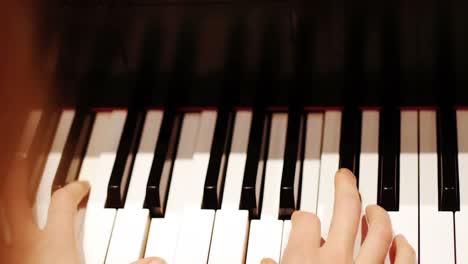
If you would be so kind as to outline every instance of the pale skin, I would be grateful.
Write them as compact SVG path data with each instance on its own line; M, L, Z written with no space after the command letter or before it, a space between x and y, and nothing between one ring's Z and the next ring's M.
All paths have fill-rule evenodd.
M387 212L379 206L371 205L366 207L365 214L366 221L363 234L364 239L357 258L353 261L354 245L361 216L361 199L356 184L356 178L349 170L341 169L335 176L335 200L333 216L327 241L322 241L320 220L315 214L297 211L292 216L292 227L288 244L281 262L287 264L299 263L310 264L341 263L353 263L364 264L383 263L390 249L391 263L399 264L416 263L415 251L402 235L393 236L390 218ZM262 264L272 264L277 262L269 259L262 260Z
M393 236L391 223L388 213L383 209L376 205L367 206L365 210L365 218L363 235L364 239L357 258L353 260L353 252L355 240L361 218L361 200L356 184L356 178L349 170L341 169L335 175L335 200L333 217L327 241L322 240L321 234L320 219L314 214L296 210L292 216L292 227L288 243L281 262L286 264L301 263L307 264L338 263L354 263L365 264L382 263L389 253L392 263L399 264L416 263L415 251L402 235ZM18 206L27 205L26 199L21 199L17 196L10 206L6 206L6 214L11 230L10 242L0 244L7 254L3 255L7 263L80 263L80 256L75 238L75 221L77 209L89 192L89 185L85 182L73 182L53 194L50 206L47 225L43 230L39 230L34 223L33 216L28 210L18 210ZM155 257L138 260L133 264L150 264L165 263L164 260ZM14 173L18 176L24 173L20 167L16 166ZM276 262L270 259L264 259L261 264L275 264ZM17 195L18 188L15 193L4 192L3 195ZM22 219L17 221L13 219Z
M27 198L29 177L24 163L19 162L6 174L1 166L0 182L0 263L17 263L36 264L63 263L78 264L80 256L75 238L75 221L77 209L89 192L89 185L84 182L74 182L55 192L52 197L47 224L44 230L39 230L35 225L30 202ZM10 111L0 111L1 124L9 124L9 128L0 130L0 137L2 149L0 153L0 166L6 164L7 156L14 147L11 143L18 137L13 127L19 121L14 118L8 118L7 113L13 113L13 117L26 106L47 104L47 96L51 86L50 81L54 75L57 50L53 44L46 50L40 49L41 57L37 57L34 48L35 25L34 14L29 7L33 1L0 1L0 35L5 41L1 42L0 56L5 63L0 64L0 94L3 108ZM354 263L352 250L360 219L361 204L354 176L348 170L340 170L335 177L335 208L331 227L327 241L321 239L319 219L314 214L298 211L293 214L291 235L281 263L287 264L300 263ZM377 205L366 206L366 217L369 224L365 239L355 263L382 263L388 252L389 246L392 263L400 264L415 263L415 252L402 235L393 237L391 222L387 212ZM136 261L136 264L165 263L160 258L147 258ZM265 258L264 263L276 263ZM7 224L8 230L3 228Z

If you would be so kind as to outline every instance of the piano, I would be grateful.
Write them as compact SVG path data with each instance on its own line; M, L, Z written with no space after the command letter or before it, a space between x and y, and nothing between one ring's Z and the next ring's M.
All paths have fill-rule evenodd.
M59 36L55 97L47 107L32 107L24 119L23 154L34 163L32 196L38 226L44 226L52 192L73 180L88 180L92 186L86 209L81 210L77 238L82 248L85 263L128 263L145 256L160 256L170 263L259 263L264 256L279 261L288 239L291 213L296 209L316 213L322 221L322 235L326 239L333 208L333 178L339 168L348 168L356 174L363 205L379 204L390 212L395 234L403 233L416 250L419 263L468 263L468 23L465 13L468 2L460 0L368 1L324 1L276 0L254 1L214 0L146 0L90 1L68 0L42 9L41 43L46 46L54 36Z

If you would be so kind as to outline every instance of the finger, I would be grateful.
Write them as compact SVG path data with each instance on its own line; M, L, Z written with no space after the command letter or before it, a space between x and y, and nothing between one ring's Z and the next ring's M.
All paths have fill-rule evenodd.
M416 263L416 256L415 251L413 248L404 237L403 235L399 235L394 238L391 248L391 252L390 256L391 258L391 262L395 264L403 264Z
M163 259L154 257L150 257L150 258L141 259L132 263L133 264L166 264L166 263Z
M328 245L338 250L344 250L341 252L347 256L352 256L354 248L355 239L358 229L361 211L361 202L356 183L356 179L353 173L347 169L340 169L335 176L335 191L333 216L330 227L327 244Z
M366 208L366 215L367 219L368 229L367 235L361 247L356 263L363 264L379 263L383 263L388 252L392 239L392 229L391 222L390 218L388 214L382 207L375 205L371 205Z
M291 221L291 229L287 245L282 258L282 262L291 263L303 263L310 259L314 259L316 256L321 245L321 226L319 218L315 214L302 211L297 211L292 214Z
M273 259L269 258L265 258L264 260L263 258L260 264L277 264Z
M54 226L63 224L72 226L75 220L75 217L77 213L77 208L79 204L86 196L89 192L90 187L89 183L85 182L73 182L58 190L53 193L52 197L48 217L48 225Z
M320 220L315 214L301 211L297 211L292 214L291 220L291 225L292 223L288 244L294 247L303 245L307 247L308 249L312 248L316 248L320 247L321 239L321 227Z

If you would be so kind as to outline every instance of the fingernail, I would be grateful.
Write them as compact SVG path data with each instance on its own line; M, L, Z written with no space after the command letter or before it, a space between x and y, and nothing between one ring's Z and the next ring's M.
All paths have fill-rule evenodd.
M88 188L90 188L90 184L89 181L86 181L82 180L84 181L79 181L82 185Z
M337 172L342 173L346 175L354 178L355 177L352 171L346 168L342 168Z

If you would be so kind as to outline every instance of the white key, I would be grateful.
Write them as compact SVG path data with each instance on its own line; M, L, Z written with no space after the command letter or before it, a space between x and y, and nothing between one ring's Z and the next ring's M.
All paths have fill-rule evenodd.
M84 221L82 228L81 237L83 254L82 258L84 263L104 263L115 218L116 210L114 209L109 209L92 207L86 209L84 212Z
M212 231L215 212L212 210L189 209L184 212L183 220L181 227L174 263L179 264L191 263L196 264L202 264L207 263Z
M287 246L289 239L290 232L292 227L292 223L291 220L285 220L283 225L282 242L281 249L280 260L281 260L284 254L284 252Z
M110 178L116 157L118 148L122 134L127 114L127 111L113 111L109 124L109 125L105 130L105 144L99 158L99 174L94 175L93 181L91 183L91 189L88 202L87 207L91 207L104 208L107 197L107 190Z
M389 212L395 234L404 234L410 244L416 249L418 244L418 111L401 111L400 142L400 181L399 186L400 190L399 211L397 212Z
M143 205L146 193L145 191L151 168L153 161L155 148L157 143L163 116L163 111L156 110L150 111L146 114L145 122L137 154L135 160L129 185L125 203L125 208L132 208L141 209Z
M106 256L117 209L104 208L107 195L107 187L115 160L116 155L126 116L126 111L116 111L111 113L103 123L101 138L102 143L96 170L88 175L91 188L83 225L81 237L83 241L84 259L86 263L103 263ZM80 180L83 175L80 174Z
M197 113L186 113L184 116L176 159L174 163L172 179L170 185L166 210L166 217L176 214L182 213L188 199L186 191L189 188L187 180L187 175L192 175L194 171L194 162L193 160L195 152L195 148L197 143L197 136L199 131L201 116Z
M177 244L179 228L180 228L180 219L153 218L151 219L150 228L148 235L148 239L145 251L145 257L152 257L156 256L164 259L167 264L175 263L173 259Z
M231 149L228 160L221 210L216 211L213 233L209 256L209 264L230 264L243 263L245 258L249 225L248 210L239 210L240 200L247 153L247 149L252 115L252 111L237 111L235 119Z
M163 115L163 111L149 111L146 116L142 134L134 165L124 208L118 209L110 243L106 259L106 263L130 263L135 261L142 257L144 252L144 246L146 243L146 237L149 229L150 217L149 210L143 208L146 190L146 186L150 172Z
M223 192L223 196L221 208L224 209L231 209L238 210L241 196L242 184L247 156L247 151L250 129L252 118L252 111L238 111L236 114L230 153L229 155L226 173L225 183Z
M303 166L302 185L300 208L303 211L312 213L316 213L317 208L318 190L320 171L320 160L322 144L323 114L319 113L309 113L307 116L307 123L305 139L305 145Z
M322 113L309 113L307 116L305 140L305 144L302 177L302 186L300 210L316 214L317 204L318 186L320 170L320 159L322 143L323 115ZM281 255L282 256L289 240L289 235L291 228L291 220L285 220L283 226L282 244Z
M321 227L322 237L326 240L328 233L332 216L334 204L334 181L335 175L339 167L339 154L341 125L341 111L326 111L325 114L322 149L318 197L317 215L321 220Z
M186 175L184 190L186 199L184 209L189 211L183 213L181 228L177 244L175 259L175 263L207 263L208 254L213 226L214 218L214 210L201 210L205 182L210 156L216 122L217 113L214 111L204 111L201 115L201 119L197 142L193 159L193 170L190 175Z
M247 254L247 263L259 263L262 258L268 257L278 261L281 253L282 233L283 221L278 220L281 182L283 167L284 154L286 142L287 124L287 114L273 114L272 118L270 139L269 144L268 159L266 164L264 190L262 207L260 220L252 220L249 237L249 242Z
M280 259L281 249L282 235L283 221L270 218L265 219L257 220L252 220L250 225L250 229L248 245L248 249L246 261L247 264L256 264L260 263L262 259L266 258L270 258L278 263Z
M106 259L106 263L113 264L125 264L134 262L143 257L150 221L150 217L148 209L125 208L117 210L117 214L112 232L112 237Z
M51 196L52 185L61 159L63 150L72 124L75 113L73 110L67 110L62 112L54 138L49 152L47 158L37 192L35 206L36 222L39 228L43 229L46 223Z
M182 215L185 205L189 199L186 189L188 188L186 179L188 175L192 175L194 170L193 159L200 123L200 114L196 113L186 113L182 122L178 148L175 161L174 160L173 170L166 209L165 218L155 218L151 220L150 229L148 237L148 242L146 247L145 256L157 256L163 258L169 264L173 263L178 238Z
M287 123L287 114L273 114L272 118L268 157L266 165L264 187L264 192L261 213L261 219L278 219L281 183L285 148L286 143Z
M185 175L184 179L185 195L184 208L196 209L200 209L202 204L203 199L204 185L205 181L210 158L211 147L213 140L214 132L216 123L217 113L216 111L204 111L201 115L199 131L193 157L193 169L189 175Z
M209 257L209 264L239 264L244 262L246 256L247 242L249 226L248 210L241 210L221 209L216 212L216 214L212 240Z
M457 126L458 148L459 183L460 207L460 211L455 212L456 242L456 253L457 263L468 263L468 186L468 110L457 110Z
M301 149L304 143L304 136L306 135L303 135L304 124L303 120L301 120L298 144L299 148L297 154L294 181L295 186L294 195L295 202L297 203L299 202L298 198L299 192L299 185L301 170L302 157L301 153ZM284 220L283 223L282 242L281 246L280 261L282 256L283 255L289 240L289 236L291 228L292 223L291 220Z
M378 181L379 155L379 117L380 115L378 110L364 110L362 113L361 142L360 165L359 174L359 189L361 196L363 209L367 206L373 204L377 204ZM361 220L360 222L356 237L354 254L355 258L359 252L360 247L362 243L361 232ZM361 219L364 215L364 210L361 213Z
M86 181L91 182L95 176L97 172L99 165L99 160L103 147L105 135L105 130L108 124L109 119L111 115L109 112L96 113L94 122L88 144L85 156L84 156L78 178L81 181ZM82 221L77 221L77 229L81 231L77 232L81 234ZM80 215L84 217L84 209L79 209Z
M359 189L361 196L363 208L368 205L375 204L377 203L378 184L379 152L379 111L375 110L365 110L362 114L361 144L360 163L361 164L359 172Z
M438 168L437 164L438 160L437 145L436 111L419 111L420 148L419 159L420 164L419 179L420 191L419 195L420 211L420 263L454 263L454 245L453 222L453 216L452 212L438 212ZM417 252L417 239L407 240L411 243Z
M457 263L467 263L468 257L468 228L466 224L468 221L468 213L466 207L462 208L464 209L460 208L460 211L455 212L456 242L456 255ZM465 159L467 158L462 158Z
M82 164L78 178L79 180L91 182L97 172L98 168L100 154L102 150L102 146L104 142L105 130L109 120L110 114L111 113L105 112L101 113L97 113L94 122L91 134L89 140L87 148L86 153L83 159ZM77 217L76 227L77 231L77 236L81 238L81 231L84 221L85 209L80 209L78 212L79 217ZM81 241L79 241L79 245L81 245Z

